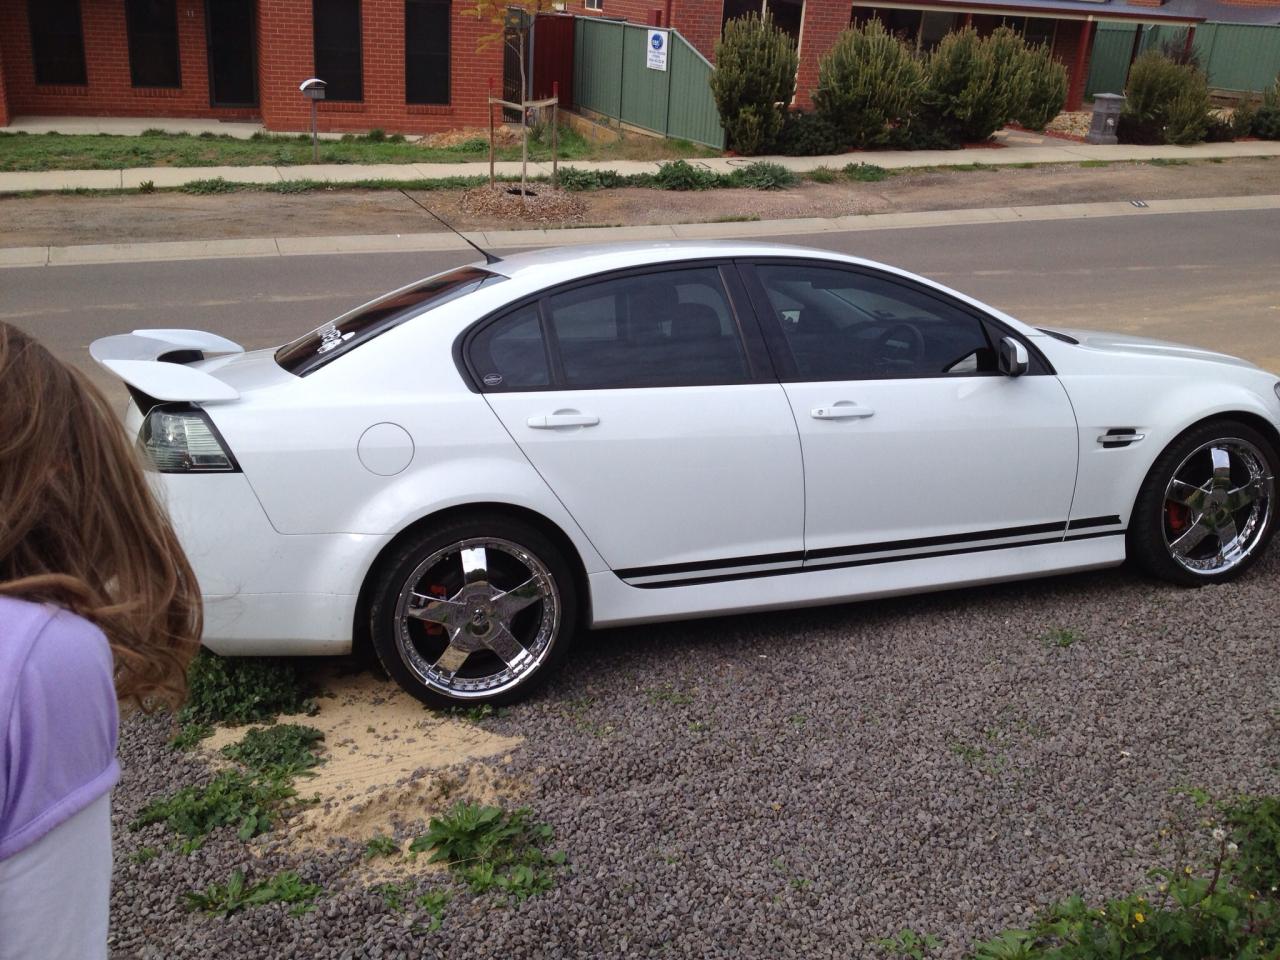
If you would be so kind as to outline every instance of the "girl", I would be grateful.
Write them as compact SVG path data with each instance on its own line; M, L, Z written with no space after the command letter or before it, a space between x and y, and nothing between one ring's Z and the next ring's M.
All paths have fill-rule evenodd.
M0 321L0 960L97 960L106 956L111 855L109 793L116 780L117 699L145 708L178 705L185 694L185 667L198 646L202 618L197 583L167 520L152 495L133 450L102 394L81 374L15 328Z

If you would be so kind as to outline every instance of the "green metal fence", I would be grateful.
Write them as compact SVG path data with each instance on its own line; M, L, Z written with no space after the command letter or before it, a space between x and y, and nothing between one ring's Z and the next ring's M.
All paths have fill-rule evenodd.
M1206 23L1196 27L1193 46L1207 75L1211 88L1227 91L1259 91L1273 84L1280 70L1280 26L1219 23ZM1124 24L1102 23L1097 31L1086 95L1105 92L1121 93L1133 46L1136 27ZM1167 42L1180 45L1185 42L1186 28L1164 26L1148 26L1143 29L1139 50L1158 49Z
M574 100L577 106L666 136L682 138L719 148L724 147L724 133L710 87L711 64L675 30L668 31L667 70L652 69L647 66L648 26L579 16L575 24Z

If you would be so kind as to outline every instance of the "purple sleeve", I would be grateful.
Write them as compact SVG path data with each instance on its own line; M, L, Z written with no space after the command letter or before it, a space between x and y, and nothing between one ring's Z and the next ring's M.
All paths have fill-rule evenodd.
M18 853L110 791L120 774L115 754L118 731L118 719L111 652L103 632L88 622L67 612L19 601L0 599L0 860Z

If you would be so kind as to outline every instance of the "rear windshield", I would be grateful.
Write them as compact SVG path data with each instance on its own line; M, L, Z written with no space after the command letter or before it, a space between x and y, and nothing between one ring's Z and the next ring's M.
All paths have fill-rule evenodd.
M463 267L431 278L415 285L393 293L331 321L276 351L275 360L286 370L298 376L305 376L362 344L369 341L412 317L505 278L475 267Z

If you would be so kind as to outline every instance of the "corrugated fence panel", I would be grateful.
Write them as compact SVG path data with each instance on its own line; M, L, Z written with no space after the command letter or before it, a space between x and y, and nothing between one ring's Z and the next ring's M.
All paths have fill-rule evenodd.
M1101 23L1096 31L1089 76L1086 87L1086 96L1091 97L1098 93L1122 93L1136 27L1124 24Z
M671 86L667 136L685 139L719 148L724 147L724 132L710 86L711 65L682 37L674 36L670 52Z
M1230 91L1261 91L1274 83L1280 70L1280 26L1219 23L1205 23L1196 28L1193 46L1208 77L1211 88ZM1097 33L1086 95L1104 92L1120 92L1132 49L1133 28L1125 25L1101 24ZM1166 26L1149 26L1144 29L1141 51L1160 50L1164 44L1183 45L1186 35L1185 28ZM1118 42L1122 34L1128 42Z
M650 69L646 65L648 46L648 27L629 25L623 26L624 34L621 76L621 117L623 121L665 135L672 67L668 50L667 70Z
M623 30L618 23L578 17L575 32L575 68L574 101L578 106L616 118L620 117L622 88L620 80L623 51Z

